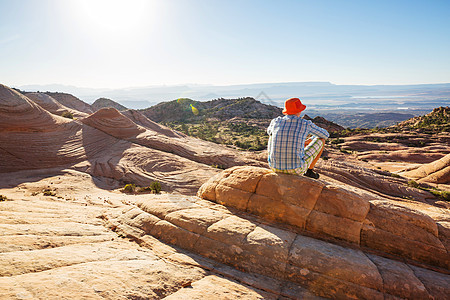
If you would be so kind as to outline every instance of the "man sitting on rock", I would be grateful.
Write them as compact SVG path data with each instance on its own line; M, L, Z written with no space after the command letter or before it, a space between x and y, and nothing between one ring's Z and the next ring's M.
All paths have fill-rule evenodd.
M300 117L301 112L307 107L297 98L286 99L284 112L282 113L286 116L276 118L272 120L267 130L269 135L268 150L268 161L269 165L273 171L282 173L302 175L317 179L320 175L312 170L323 152L325 141L330 135L327 131L311 122ZM309 139L308 135L313 135Z

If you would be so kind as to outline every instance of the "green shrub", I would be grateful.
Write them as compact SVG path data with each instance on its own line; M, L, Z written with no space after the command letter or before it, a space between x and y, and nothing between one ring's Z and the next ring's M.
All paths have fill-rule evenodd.
M122 190L120 191L127 193L134 193L136 190L136 185L134 184L126 184Z
M431 189L428 191L439 198L444 199L442 200L450 201L450 192L446 191L439 190L435 189Z
M43 195L46 196L56 196L56 192L55 192L50 189L44 189L43 191Z
M336 139L331 140L331 144L340 144L345 142L345 140L340 138L336 138Z
M74 119L74 118L73 114L67 111L65 112L63 112L61 116L66 118L73 119Z
M7 199L7 197L3 195L0 195L0 201L6 201Z
M155 181L151 183L150 186L151 190L158 194L159 193L161 192L161 184L159 182Z
M352 154L352 152L342 148L340 148L339 151L346 154Z
M411 187L415 188L419 188L420 186L417 182L413 180L409 180L408 182L408 186Z
M390 173L389 171L389 176L396 178L402 178L399 174L395 173Z
M125 193L133 194L142 193L149 193L147 192L156 193L160 193L162 189L160 183L156 181L153 181L149 186L143 187L136 186L135 184L127 184L121 191Z

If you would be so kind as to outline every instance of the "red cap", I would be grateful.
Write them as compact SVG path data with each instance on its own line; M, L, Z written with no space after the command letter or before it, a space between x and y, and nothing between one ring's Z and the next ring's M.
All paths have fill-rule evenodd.
M288 115L294 115L298 113L303 111L306 107L304 104L302 104L299 98L291 98L285 101L285 108L282 112L283 114Z

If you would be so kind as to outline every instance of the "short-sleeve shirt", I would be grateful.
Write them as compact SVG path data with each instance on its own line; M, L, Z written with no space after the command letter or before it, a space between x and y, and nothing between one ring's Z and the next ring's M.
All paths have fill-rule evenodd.
M274 118L267 129L267 133L269 134L268 153L268 162L270 167L280 170L289 170L299 168L305 164L304 153L305 142L309 134L326 139L329 137L329 133L325 129L321 128L310 121L294 115L284 115L286 116Z

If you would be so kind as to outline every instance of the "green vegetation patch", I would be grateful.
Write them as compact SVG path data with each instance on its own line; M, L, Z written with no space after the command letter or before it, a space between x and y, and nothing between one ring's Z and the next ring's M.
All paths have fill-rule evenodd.
M56 192L48 188L46 190L45 188L42 192L44 196L56 196Z
M61 116L66 118L73 119L74 119L74 117L72 113L67 111L65 112L63 112Z
M430 192L432 194L438 198L445 201L450 201L450 192L449 192L432 187L427 187L420 184L413 180L409 180L408 182L408 186Z
M131 194L151 193L159 194L160 193L162 189L161 184L157 181L153 181L149 186L143 187L137 186L134 184L126 184L120 191L124 193Z
M215 120L208 120L195 123L166 122L165 125L175 130L180 131L188 135L219 144L232 145L244 150L257 151L266 149L269 137L266 132L266 130L255 125L251 125L244 122L231 122Z

